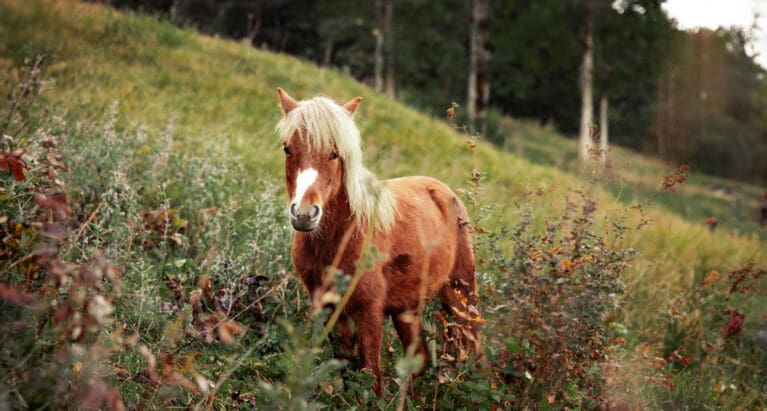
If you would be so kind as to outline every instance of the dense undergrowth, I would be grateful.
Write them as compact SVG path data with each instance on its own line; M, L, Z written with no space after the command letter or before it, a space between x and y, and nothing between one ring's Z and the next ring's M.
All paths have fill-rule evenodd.
M224 143L179 134L171 118L159 134L141 127L120 128L119 101L113 104L104 119L94 121L63 116L43 97L45 61L32 59L15 72L19 80L4 106L3 140L0 155L2 251L0 255L0 321L7 332L2 335L0 403L12 408L108 407L113 408L260 408L297 409L336 408L431 409L588 408L629 405L652 408L765 407L765 343L759 333L744 334L745 322L764 300L764 266L732 267L731 273L710 271L685 292L668 300L645 295L645 304L654 304L650 329L637 329L625 302L634 297L623 275L637 257L625 239L631 232L647 230L649 222L641 206L607 209L596 194L598 178L575 187L528 187L509 204L490 204L485 200L486 176L479 156L474 170L466 170L465 198L474 218L482 306L487 323L483 337L484 359L461 361L443 351L442 337L450 323L435 304L427 306L424 338L429 342L431 362L407 389L407 373L419 369L395 342L383 346L384 395L379 399L370 391L373 377L334 357L334 346L322 338L326 311L310 317L307 297L292 272L289 254L291 233L284 218L280 183L270 179L246 185L242 163ZM560 204L540 211L541 201ZM396 339L387 327L388 342ZM503 222L513 213L515 223Z
M276 215L281 211L267 182L262 193L241 192L242 169L225 148L202 141L207 157L190 157L175 147L178 139L171 122L160 136L149 136L140 129L129 134L116 131L117 104L103 123L71 122L40 110L16 110L4 131L3 164L4 172L2 276L3 323L14 331L3 336L3 399L13 407L62 407L68 404L98 405L107 398L111 406L121 401L130 407L205 404L220 388L221 372L248 358L275 351L284 336L274 318L299 318L304 308L297 283L288 275L288 231ZM27 108L25 103L34 103L32 89L40 85L38 67L28 72L9 107ZM249 373L259 374L259 367L247 367ZM119 395L108 387L120 386Z
M336 73L289 58L194 34L152 19L73 2L1 0L0 5L0 90L10 93L0 109L3 131L1 172L3 253L0 257L2 342L0 402L16 407L68 405L76 401L124 403L129 408L247 407L292 409L325 404L332 408L398 407L404 373L417 366L403 359L397 342L383 348L385 395L381 400L371 395L371 377L333 359L332 345L320 339L323 313L310 320L307 298L290 270L290 232L284 222L280 148L271 130L279 115L274 88L282 85L301 98L323 93L342 100L361 94L365 99L357 119L364 134L368 164L383 177L427 173L469 193L465 200L476 207L478 267L486 324L484 362L457 363L442 357L438 307L428 306L425 338L430 341L432 365L413 384L414 395L403 405L446 408L574 407L608 402L650 408L757 408L765 406L765 323L765 237L752 216L763 189L692 173L676 192L657 192L672 167L616 148L612 153L613 168L594 177L592 170L572 161L575 146L548 128L509 119L500 121L510 154L478 143L473 159L484 174L470 174L473 154L444 121L426 118ZM46 52L45 76L29 82L23 62ZM43 89L42 101L15 104L26 82L29 91ZM701 225L701 218L718 216L720 227L713 233ZM577 296L585 292L596 299L593 308ZM473 194L477 175L483 178L478 197ZM587 288L603 282L604 292ZM386 341L397 337L388 327Z

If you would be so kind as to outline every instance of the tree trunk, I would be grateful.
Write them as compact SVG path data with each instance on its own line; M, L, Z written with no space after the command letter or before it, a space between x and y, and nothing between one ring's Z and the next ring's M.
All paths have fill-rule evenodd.
M489 36L488 23L489 7L488 0L472 0L472 7L469 40L469 71L467 89L467 112L470 129L475 132L478 128L484 134L486 130L484 122L485 112L489 102L490 85L488 79L488 68L489 52L488 48Z
M600 98L600 158L603 165L607 164L609 148L609 123L608 118L609 100L607 91L603 91Z
M325 49L324 53L323 64L324 67L330 67L332 63L333 45L332 41L328 40L325 45Z
M384 17L383 26L383 46L385 54L385 59L384 63L386 70L386 93L388 97L395 98L395 83L393 61L394 63L393 44L393 32L392 28L393 8L393 0L384 0L384 9L383 13Z
M657 101L656 105L658 108L655 114L655 128L657 151L657 153L662 159L665 152L665 146L666 120L667 115L665 94L666 82L667 74L664 73L658 82L657 93Z
M383 36L384 16L382 0L375 0L375 6L377 17L377 23L378 27L374 30L375 41L374 68L374 90L382 93L384 85L383 75L384 59L383 52L384 54L384 40Z
M589 151L593 144L591 136L591 131L593 111L592 79L593 73L593 45L592 22L592 12L589 6L586 13L584 32L584 43L579 83L581 98L581 115L579 133L579 149L578 154L580 160L585 161L589 159Z
M246 34L240 40L241 43L250 46L254 46L255 39L259 32L262 22L260 12L257 18L255 13L248 13L247 19L247 23Z

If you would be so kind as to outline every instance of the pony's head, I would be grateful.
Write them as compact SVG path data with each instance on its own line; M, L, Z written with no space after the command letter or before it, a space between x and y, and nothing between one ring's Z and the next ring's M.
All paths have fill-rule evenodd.
M285 169L287 190L291 199L288 211L291 223L296 230L308 232L313 231L318 227L323 216L324 207L337 197L342 190L346 190L350 211L358 222L367 222L373 213L377 213L378 226L386 229L393 219L391 194L385 190L374 176L362 166L362 155L359 131L352 118L362 100L358 96L342 106L327 98L319 97L297 102L283 90L278 88L281 105L285 115L276 128L281 137L286 158Z

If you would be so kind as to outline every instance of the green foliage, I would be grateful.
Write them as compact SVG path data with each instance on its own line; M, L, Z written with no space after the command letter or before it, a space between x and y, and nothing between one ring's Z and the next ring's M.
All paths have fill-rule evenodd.
M645 148L647 136L653 128L657 102L657 78L672 65L669 57L673 52L673 42L678 36L662 8L662 2L655 0L625 0L617 2L599 1L595 11L594 46L595 70L595 100L604 93L610 100L609 122L611 142L636 149Z
M113 406L121 405L120 393L101 379L101 362L121 341L121 337L114 334L112 314L114 310L112 291L120 289L122 269L107 262L101 253L95 250L86 257L71 258L66 249L75 233L68 225L73 209L69 203L65 174L68 170L60 148L65 132L64 120L55 117L43 122L32 119L41 111L36 104L41 78L43 58L37 58L20 71L22 80L10 95L0 152L0 178L3 184L0 213L3 242L0 251L0 321L9 332L2 336L3 351L0 369L5 377L0 385L0 397L5 408L60 408L74 404L87 407L100 406L103 401Z
M311 335L296 329L289 323L285 321L286 337L284 344L281 368L285 375L284 381L270 382L262 381L259 385L259 391L264 397L263 402L259 401L259 406L271 406L280 409L303 410L321 409L323 405L312 400L315 395L313 390L323 382L327 384L331 374L338 370L343 365L340 361L331 359L316 366L316 356L322 351L309 343ZM373 380L369 378L370 384L356 391L369 391ZM328 385L325 392L332 391L332 385Z
M747 198L762 195L758 188L693 174L677 193L664 193L657 205L682 204L690 215L685 221L663 206L650 208L642 200L658 186L667 166L615 149L613 172L628 180L588 191L599 208L579 225L586 199L567 188L587 186L569 161L571 145L551 128L501 117L499 125L512 156L477 143L474 162L447 125L418 115L337 74L300 62L177 30L169 24L81 4L35 3L1 4L0 25L5 35L0 62L9 83L26 75L14 65L41 49L55 50L40 86L48 97L41 110L21 109L11 149L24 149L25 181L16 181L11 171L0 171L3 184L2 302L3 348L0 363L4 376L0 400L11 405L70 406L90 393L104 407L117 390L127 407L263 407L267 397L277 406L348 408L426 408L505 408L524 403L532 407L562 407L620 400L627 389L638 394L624 401L649 407L764 406L757 372L764 351L758 336L764 295L752 292L725 300L724 280L714 297L692 298L677 309L694 327L658 317L658 309L673 305L680 293L690 293L712 270L725 273L754 261L757 273L765 258L764 242L728 232L731 222L712 233L698 224L696 213L729 208L731 201L710 195L710 185L727 184ZM428 311L425 337L432 348L431 364L414 380L410 397L397 373L413 368L395 342L383 352L384 398L372 396L370 375L333 361L333 344L316 340L321 316L308 322L308 300L289 268L290 229L284 224L281 184L270 180L280 174L279 147L271 131L279 114L273 94L275 85L284 85L303 97L327 91L340 99L361 93L366 99L358 118L365 137L369 164L389 176L418 173L434 175L459 188L465 179L483 180L475 210L520 199L520 209L503 208L477 224L490 233L477 244L481 255L479 281L485 315L484 360L462 363L441 355L443 324ZM507 317L520 314L520 306L589 337L610 359L583 357L591 346L577 347L571 381L562 382L560 358L541 360L563 345L542 346L563 336ZM59 202L35 204L36 190L58 185L46 175L50 156L69 167L67 172L54 167L72 210L58 226L37 226ZM582 233L582 255L600 257L572 268L583 282L555 284L563 276L557 264L574 260L575 246L549 256L548 226L558 227L553 241L565 241L564 221L573 233ZM27 256L53 239L66 270L56 271ZM743 331L732 337L720 336L730 317L724 306L745 315ZM612 298L607 291L621 289L608 273L622 271L628 299ZM527 276L511 268L501 270L487 265L490 257L530 268ZM618 264L618 249L642 249L625 269ZM532 304L545 294L558 295L563 307ZM642 221L622 221L623 202L633 206ZM720 343L723 355L702 354L705 342ZM63 314L56 325L53 304L81 307ZM560 308L583 314L589 321L559 315ZM597 300L595 307L584 306L580 292ZM71 337L78 326L87 331L82 342ZM516 284L526 302L502 307L517 297ZM86 301L114 311L81 309ZM508 369L509 352L524 360ZM54 275L63 275L68 284L51 286ZM624 308L616 314L606 307L615 300ZM566 212L566 196L581 208ZM598 245L622 234L624 243ZM602 291L590 286L602 281L612 286ZM579 335L566 335L561 344L572 344ZM694 361L684 367L674 353ZM523 371L544 376L530 382ZM666 362L659 370L654 363L657 356ZM386 341L397 338L387 326Z
M323 0L317 5L318 13L317 29L323 49L317 50L322 60L314 59L323 65L336 67L358 78L369 77L371 72L370 58L373 54L375 39L373 32L377 27L376 12L373 2L360 3L354 0Z
M468 2L454 0L435 2L424 0L416 1L394 1L393 29L394 33L393 46L395 50L394 72L400 90L400 99L432 115L443 116L445 102L466 100L466 78L468 71L468 59L465 42L467 38L470 6Z
M510 0L495 3L492 10L494 17L491 23L490 42L495 51L490 66L493 95L493 104L506 113L515 117L534 118L543 121L552 121L565 132L575 132L578 123L579 101L577 87L580 53L578 9L575 2L563 2L554 0L536 1L523 1Z
M749 308L764 303L767 269L748 265L724 275L714 270L697 280L695 286L677 296L668 306L658 307L656 330L637 345L617 352L625 368L619 372L620 377L614 389L621 401L640 401L645 405L655 404L673 408L687 407L701 409L738 408L751 409L763 407L767 400L763 388L767 382L761 370L767 363L767 352L764 348L763 325L759 319L750 318ZM635 391L634 397L620 394ZM748 327L749 322L755 326Z
M71 126L64 118L41 115L37 128L8 127L16 133L6 138L3 157L13 168L19 160L26 175L2 174L5 186L2 208L4 234L9 234L3 246L3 324L18 330L4 337L8 352L2 368L9 378L2 388L3 398L17 405L58 407L76 400L97 408L103 401L149 407L207 401L227 382L225 376L214 385L215 370L231 367L233 373L244 360L279 350L283 340L277 321L298 316L306 305L286 303L299 298L300 285L286 273L290 263L286 252L274 254L274 250L287 250L290 236L268 182L263 183L263 192L250 198L243 196L242 169L226 148L200 140L207 157L193 157L177 149L172 125L153 140L142 129L128 134L117 130L116 104L104 124L77 123ZM227 360L198 364L190 362L202 353L233 357ZM235 355L229 345L251 345L247 356ZM124 380L118 392L108 385ZM27 117L17 116L12 118L26 124Z
M602 235L594 231L594 221L600 216L598 202L589 191L574 190L566 194L564 208L559 215L548 215L546 225L542 230L531 227L533 209L527 197L553 196L552 192L528 191L516 204L523 220L517 225L480 236L482 269L488 270L490 278L497 278L488 316L495 325L486 332L488 339L504 343L495 360L495 368L506 383L516 388L515 406L540 406L557 403L566 406L591 407L605 399L607 387L601 368L608 359L614 346L614 327L622 325L613 322L621 310L625 285L621 276L636 251L622 246L629 214L625 211L610 217L609 229ZM507 255L500 246L504 237L512 238L514 252Z
M656 128L656 141L650 142L663 156L681 163L687 163L705 172L752 181L761 181L767 173L761 160L767 151L767 144L764 139L765 130L763 122L764 114L759 102L764 99L760 95L764 90L764 68L760 67L748 53L749 35L744 29L734 28L729 29L721 28L715 31L702 29L676 38L670 65L660 78L661 85Z

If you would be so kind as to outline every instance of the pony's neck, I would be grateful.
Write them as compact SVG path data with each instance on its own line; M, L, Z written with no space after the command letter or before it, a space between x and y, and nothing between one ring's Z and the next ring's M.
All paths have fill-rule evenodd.
M306 245L314 250L331 248L335 253L337 245L339 246L348 231L350 235L355 236L364 231L365 227L361 227L358 221L352 213L348 193L346 187L342 187L338 194L327 203L323 209L323 221L318 229L322 230L318 234L309 233L305 234L303 233L299 234L306 241Z
M297 272L304 284L312 295L318 287L322 287L326 280L327 267L332 266L346 273L353 273L355 269L354 263L360 254L365 227L361 227L352 213L348 198L348 194L345 187L324 206L322 220L318 232L306 233L296 232L294 238L293 257Z

